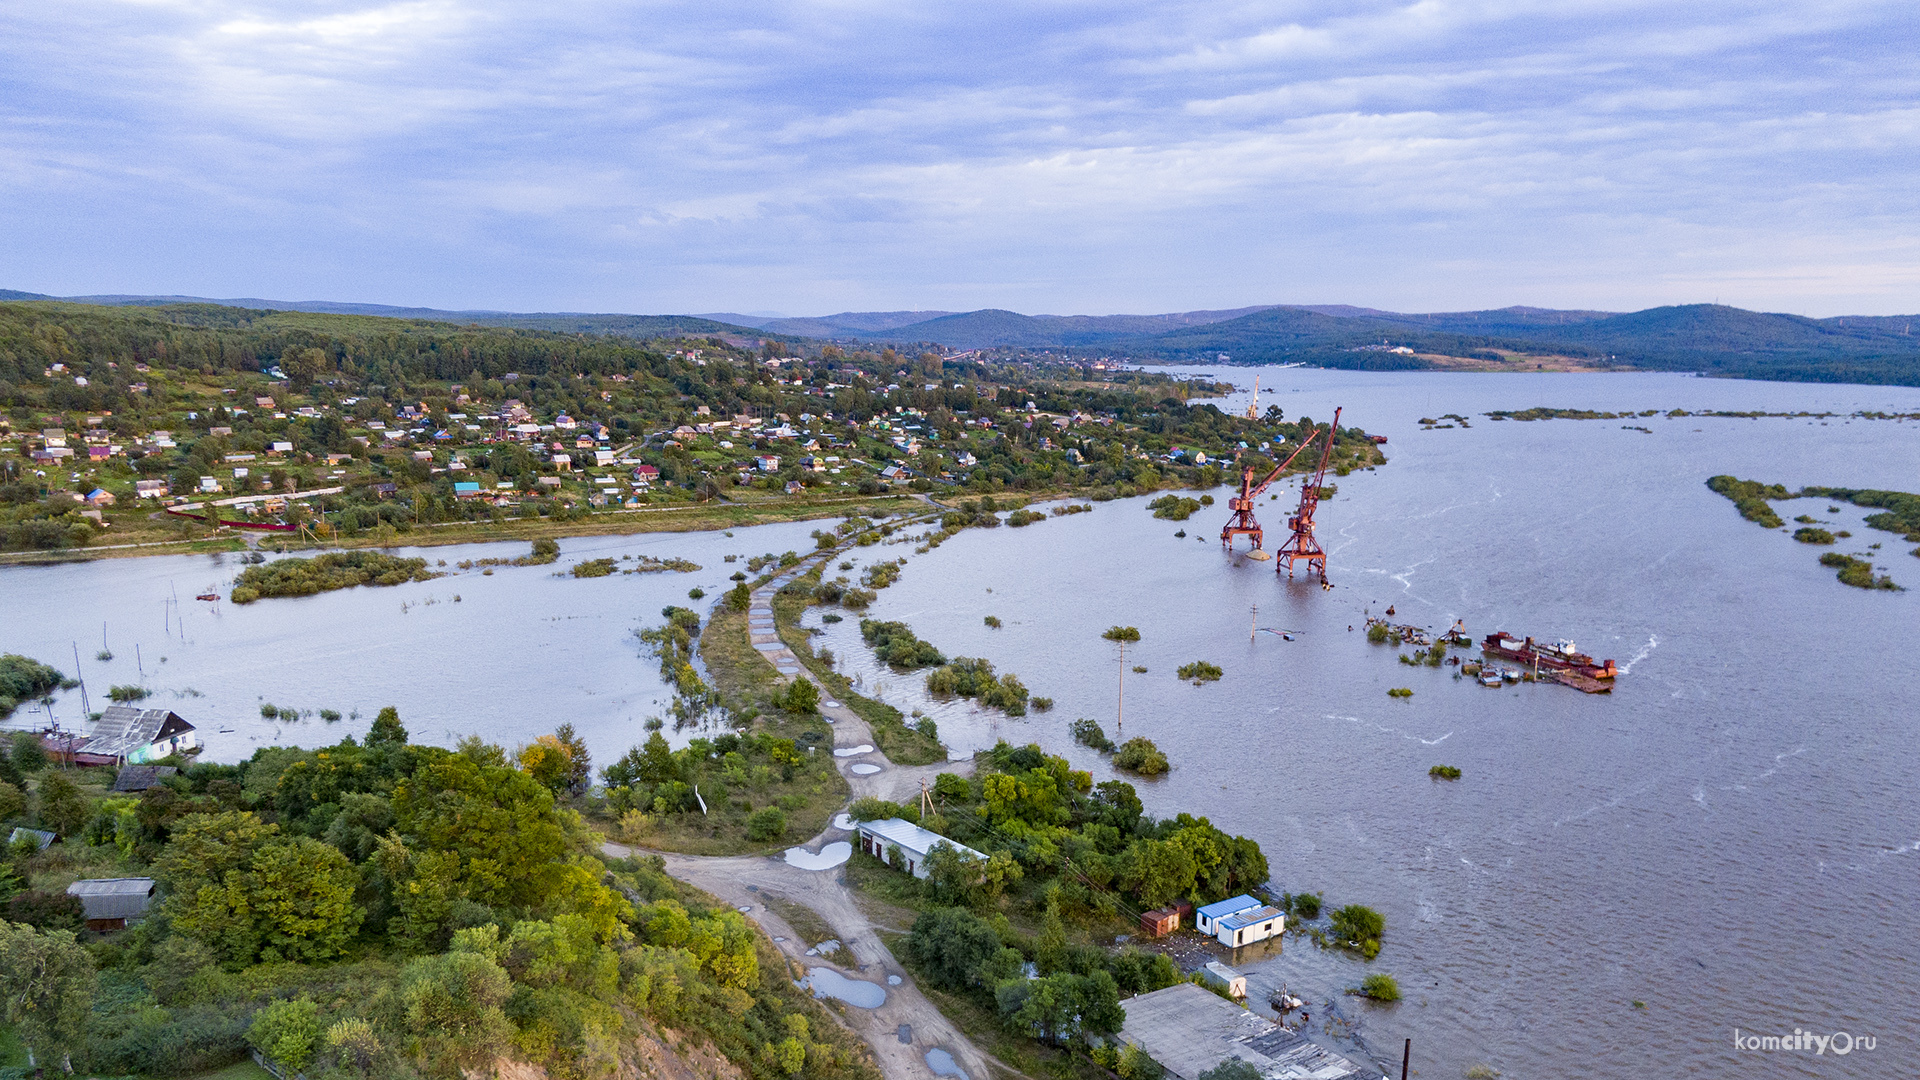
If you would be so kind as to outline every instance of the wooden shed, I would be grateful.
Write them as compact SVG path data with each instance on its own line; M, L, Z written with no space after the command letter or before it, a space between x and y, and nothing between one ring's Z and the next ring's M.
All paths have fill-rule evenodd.
M115 879L90 879L73 882L67 889L68 894L79 898L83 907L87 929L97 932L107 932L122 929L131 921L138 920L146 914L157 885L153 878L119 878Z
M1162 908L1143 912L1139 919L1142 933L1155 938L1164 936L1177 930L1180 924L1179 912L1171 908Z

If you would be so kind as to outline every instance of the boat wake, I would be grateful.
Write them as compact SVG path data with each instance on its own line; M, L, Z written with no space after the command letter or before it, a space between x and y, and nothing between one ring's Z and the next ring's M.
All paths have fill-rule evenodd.
M1354 716L1335 714L1323 714L1326 719L1345 721L1360 726L1370 727L1381 733L1397 736L1405 740L1418 742L1425 746L1437 746L1451 737L1455 732L1451 731L1435 739L1427 739L1415 734Z
M1634 664L1647 657L1661 643L1656 635L1650 635L1648 642L1632 657L1624 663L1618 666L1619 674L1629 674Z

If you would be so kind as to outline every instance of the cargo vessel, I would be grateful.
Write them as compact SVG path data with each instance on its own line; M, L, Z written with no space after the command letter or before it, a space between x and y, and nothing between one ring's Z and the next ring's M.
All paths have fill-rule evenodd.
M1547 644L1529 637L1521 639L1505 632L1495 632L1482 640L1482 651L1492 656L1519 661L1526 665L1566 672L1595 680L1613 679L1618 672L1614 660L1595 661L1591 656L1578 652L1573 642L1563 639Z

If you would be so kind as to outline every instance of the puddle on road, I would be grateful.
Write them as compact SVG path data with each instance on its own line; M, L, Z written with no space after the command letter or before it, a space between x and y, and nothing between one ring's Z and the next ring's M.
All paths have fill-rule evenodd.
M864 762L851 765L848 770L857 775L871 775L882 771L882 766Z
M815 997L830 997L854 1006L869 1009L878 1007L886 1001L886 990L877 984L848 978L829 968L819 967L809 969L808 977L798 984L813 991Z
M856 746L841 748L836 748L833 752L836 757L851 757L873 752L874 748L873 744L864 743Z
M937 1076L958 1078L958 1080L970 1080L964 1070L959 1067L950 1053L943 1049L936 1048L928 1050L924 1057L928 1065Z
M852 845L846 841L836 841L823 846L818 853L811 853L800 847L788 848L785 853L785 861L789 864L807 870L825 870L839 866L850 859Z
M840 948L842 943L837 939L828 939L805 951L805 955L814 956L832 953Z
M836 815L833 820L833 828L850 831L855 829L857 824L851 817L849 813L843 812Z
M902 977L898 975L889 975L887 978L888 985L893 986L901 985L902 981Z

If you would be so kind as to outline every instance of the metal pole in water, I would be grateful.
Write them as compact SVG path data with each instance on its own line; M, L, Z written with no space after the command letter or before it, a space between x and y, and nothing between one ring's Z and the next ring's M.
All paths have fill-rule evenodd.
M83 697L83 713L90 717L91 710L83 675L80 670L80 660L77 648L77 640L72 643L75 662L76 678L79 682Z
M1407 1038L1403 1049L1402 1080L1408 1080L1410 1061L1411 1038Z

